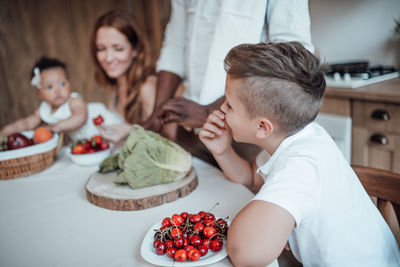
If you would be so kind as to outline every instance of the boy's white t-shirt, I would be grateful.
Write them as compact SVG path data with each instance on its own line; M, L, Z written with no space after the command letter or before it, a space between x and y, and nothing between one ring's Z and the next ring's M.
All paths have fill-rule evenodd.
M87 104L88 113L86 122L82 127L74 131L69 133L72 139L75 140L87 138L91 138L92 136L99 135L100 133L97 128L94 124L92 120L99 115L102 115L104 119L104 125L119 124L124 122L124 119L116 112L110 110L102 103L92 102ZM54 124L62 120L69 118L72 114L70 107L70 100L73 98L81 97L79 93L72 92L69 99L63 104L54 112L51 111L51 105L43 100L39 108L39 112L41 119L45 122L49 124Z
M295 219L296 225L289 237L289 243L292 251L296 258L306 266L400 266L400 251L392 232L362 186L359 180L332 139L322 127L315 123L311 123L299 132L285 139L270 158L266 151L262 151L257 157L256 161L259 167L258 172L266 182L252 200L261 200L273 203L288 211Z

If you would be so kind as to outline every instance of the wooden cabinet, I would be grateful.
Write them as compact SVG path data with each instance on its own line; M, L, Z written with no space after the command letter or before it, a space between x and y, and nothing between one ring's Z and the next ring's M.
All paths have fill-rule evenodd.
M359 101L353 101L353 114L352 149L353 153L352 164L364 165L389 170L400 173L400 105L381 103L383 102Z
M400 78L356 89L327 88L321 112L352 117L352 164L368 166L392 171L400 173Z

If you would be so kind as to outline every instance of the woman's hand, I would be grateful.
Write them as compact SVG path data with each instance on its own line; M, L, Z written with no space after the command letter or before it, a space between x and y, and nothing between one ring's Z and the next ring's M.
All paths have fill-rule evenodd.
M117 124L100 126L96 127L99 129L100 133L104 139L106 139L114 143L114 144L118 144L126 138L129 134L133 126L133 125L125 123L121 124Z
M199 134L200 139L208 149L212 152L214 156L218 156L223 154L231 147L232 139L232 134L230 129L225 120L225 114L220 110L216 110L208 116L207 120Z

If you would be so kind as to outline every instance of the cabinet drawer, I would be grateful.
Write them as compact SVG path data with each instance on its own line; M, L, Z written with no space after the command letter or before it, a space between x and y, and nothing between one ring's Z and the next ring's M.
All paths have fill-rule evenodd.
M400 134L400 107L399 105L383 103L378 102L358 101L353 101L353 125L358 126L366 127L370 129L379 130L388 133Z
M384 169L400 173L400 136L398 135L385 134L379 131L368 129L364 127L354 126L352 133L352 164L361 165Z

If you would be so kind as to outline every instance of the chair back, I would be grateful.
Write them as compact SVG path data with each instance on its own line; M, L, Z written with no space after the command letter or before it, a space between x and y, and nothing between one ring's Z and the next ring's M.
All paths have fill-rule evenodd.
M399 245L400 243L400 194L400 174L384 170L369 167L352 165L352 167L368 194L373 197L376 197L377 202L376 203L377 207L394 234Z

